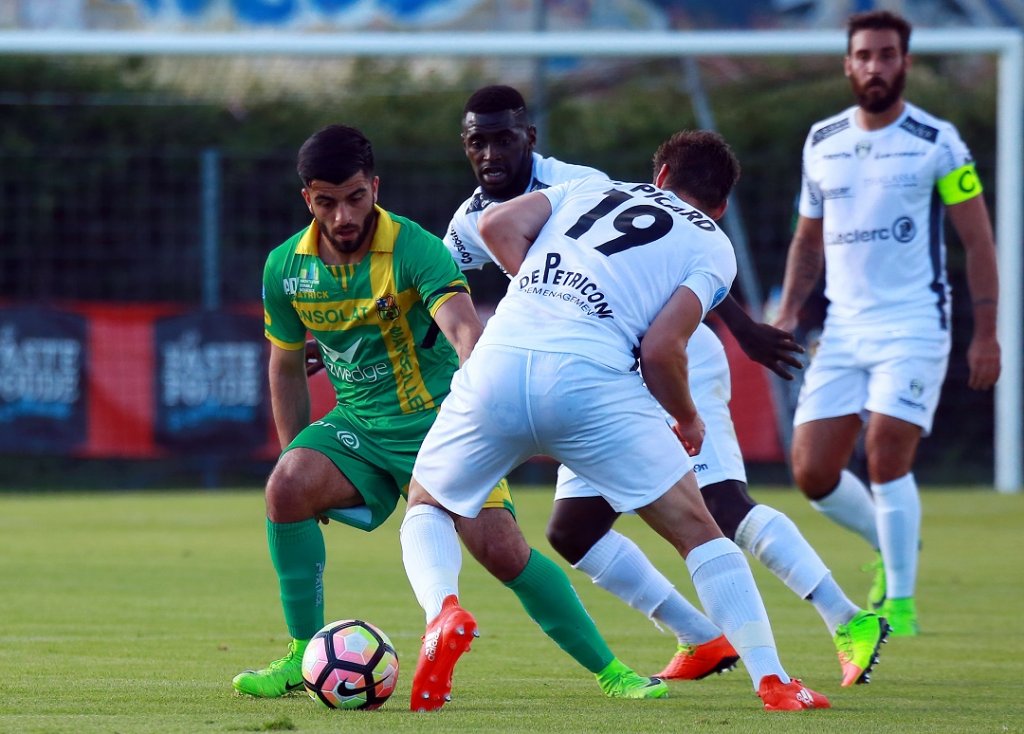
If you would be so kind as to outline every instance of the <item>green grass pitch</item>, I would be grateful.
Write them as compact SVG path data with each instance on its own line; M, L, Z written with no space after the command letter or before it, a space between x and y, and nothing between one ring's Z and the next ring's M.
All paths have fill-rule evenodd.
M398 649L401 665L399 687L391 702L377 712L338 712L321 709L301 693L273 701L234 696L229 682L235 673L282 655L287 642L264 536L262 492L254 490L220 492L0 495L0 732L130 733L167 732L616 732L840 732L850 734L893 732L1024 732L1024 586L1022 582L1024 495L1004 496L988 490L928 490L923 494L924 526L918 599L924 635L887 643L871 685L840 689L840 672L827 631L809 604L799 601L761 567L752 563L787 671L831 697L833 710L793 714L763 712L743 668L700 682L672 682L670 698L658 701L605 700L592 677L556 648L525 615L513 595L467 557L462 574L462 601L478 618L482 636L456 669L454 701L437 714L410 714L406 709L424 619L404 576L397 533L400 516L370 535L332 524L325 529L328 554L325 587L328 620L358 616L384 628ZM569 575L618 657L642 671L659 670L674 650L673 639L570 568ZM791 515L850 595L860 604L870 581L859 567L870 558L859 541L815 513L795 490L754 489L755 497ZM617 527L638 541L689 599L696 599L682 561L635 517L625 516ZM551 554L542 534L552 497L549 489L515 491L522 525L532 543Z

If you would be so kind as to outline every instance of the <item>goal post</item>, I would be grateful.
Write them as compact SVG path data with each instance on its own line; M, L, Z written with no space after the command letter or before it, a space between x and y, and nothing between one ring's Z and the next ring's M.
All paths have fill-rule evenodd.
M321 57L355 56L376 57L583 57L618 58L844 55L847 37L843 31L539 32L428 32L288 33L272 32L178 33L106 31L55 32L0 30L0 55L211 55ZM1002 493L1020 492L1024 486L1024 400L1022 396L1024 341L1024 126L1024 34L1014 29L914 29L913 54L992 54L998 58L998 70L995 226L1000 277L999 335L1003 358L1003 374L995 390L995 487Z

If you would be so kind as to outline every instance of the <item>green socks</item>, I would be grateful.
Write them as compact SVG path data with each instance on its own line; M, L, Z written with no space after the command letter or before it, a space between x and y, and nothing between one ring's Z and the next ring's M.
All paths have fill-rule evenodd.
M322 533L315 518L294 523L275 523L267 519L267 536L271 559L278 576L283 609L290 636L299 640L309 640L324 626L324 607L322 575L326 559L326 552Z
M517 596L531 618L535 620L543 631L577 662L594 674L600 673L614 660L614 656L579 599L566 574L558 565L535 549L531 549L530 559L521 574L506 584Z

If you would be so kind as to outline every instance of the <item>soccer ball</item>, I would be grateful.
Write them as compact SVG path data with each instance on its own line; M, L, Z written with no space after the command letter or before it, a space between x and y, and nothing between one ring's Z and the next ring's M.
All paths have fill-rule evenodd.
M385 703L396 689L399 664L397 653L388 637L374 625L360 620L340 620L326 625L310 641L303 655L302 672L305 687L311 698L332 709L376 709Z

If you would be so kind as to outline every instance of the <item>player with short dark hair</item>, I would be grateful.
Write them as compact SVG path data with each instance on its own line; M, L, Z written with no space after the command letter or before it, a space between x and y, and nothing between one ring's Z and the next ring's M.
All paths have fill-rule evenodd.
M858 608L843 593L820 558L789 518L772 508L754 501L747 492L745 469L729 410L730 374L724 348L710 328L701 323L691 336L687 347L691 391L707 428L702 451L693 461L702 497L723 533L763 563L795 593L815 606L833 637L842 668L844 685L867 682L888 628L878 615ZM692 680L726 669L736 661L736 652L713 623L691 605L649 561L634 542L612 529L618 515L600 494L564 466L559 468L556 499L547 534L553 548L596 583L674 633L679 644L675 656L657 676ZM468 99L463 119L463 146L480 186L457 210L443 240L463 270L480 268L494 259L479 233L478 220L490 204L579 177L607 175L595 169L569 164L534 152L536 136L520 93L502 85L482 88ZM653 177L667 165L670 186L685 192L688 199L714 220L724 213L730 191L740 175L740 164L720 136L712 131L681 131L660 146L653 156ZM789 333L752 321L730 296L716 309L751 358L790 380L786 366L801 366L790 354L799 349Z
M408 486L414 459L458 368L475 343L482 329L465 280L440 240L411 221L377 205L378 185L370 142L356 129L335 124L316 132L302 146L297 159L303 197L314 221L269 253L264 272L265 333L272 345L268 369L275 426L283 451L266 484L267 537L291 641L288 654L259 671L243 671L232 680L236 690L255 696L276 697L302 686L301 659L308 641L324 624L325 543L317 521L333 520L370 532L390 516ZM536 623L571 656L594 673L603 692L610 697L657 698L668 692L662 681L637 675L611 653L560 567L527 544L514 520L514 508L505 478L499 478L478 517L458 524L467 547L493 575L510 587ZM338 402L326 416L311 423L304 347L307 331L316 339ZM450 691L450 674L423 699L424 683L414 680L412 709L438 708ZM419 587L416 593L429 621L438 615L446 600L440 589ZM460 645L467 649L476 627L458 624ZM447 651L429 648L429 637L423 649L442 659ZM503 553L491 552L491 542L501 542ZM461 562L458 547L446 562Z
M998 278L992 228L972 156L953 125L904 100L903 92L908 69L910 26L904 18L885 10L853 15L848 22L848 48L843 67L858 104L813 125L804 143L799 219L789 250L777 326L794 328L801 307L824 271L828 308L821 340L802 386L795 415L791 457L795 481L816 508L837 523L859 534L879 553L876 576L867 601L890 621L893 636L914 636L919 630L915 594L922 504L912 468L921 436L930 433L950 354L950 290L945 263L943 217L946 213L965 248L967 283L972 300L974 332L967 353L970 388L987 391L1000 374L1000 349L996 333ZM847 466L863 428L870 490Z
M712 220L675 193L652 185L613 182L597 174L548 186L537 170L551 172L559 161L538 170L536 153L527 177L513 141L533 140L533 132L520 130L515 110L466 114L463 142L482 187L459 212L478 216L475 244L463 240L465 259L492 257L512 278L507 294L488 323L477 349L461 370L417 461L401 538L407 570L412 585L441 583L446 577L454 594L458 590L444 561L455 541L452 518L475 515L480 503L479 484L501 467L511 468L537 453L548 454L579 474L579 485L594 488L613 514L633 509L669 540L685 558L705 608L741 655L767 710L828 707L827 699L790 680L779 663L767 618L741 551L721 534L702 501L682 444L697 454L703 440L703 425L688 391L685 343L708 309L724 298L736 269L731 245ZM679 160L676 148L710 142L727 151L719 136L702 132L674 136L663 152L668 160ZM534 191L502 203L488 201L487 185L498 190L517 179ZM658 187L675 178L667 162L654 176ZM458 212L448 235L449 245L469 231L460 227ZM677 441L652 393L676 421ZM482 129L499 142L493 153L477 135ZM638 354L649 383L649 393L634 368ZM474 460L451 466L454 454ZM731 184L739 168L721 174Z

